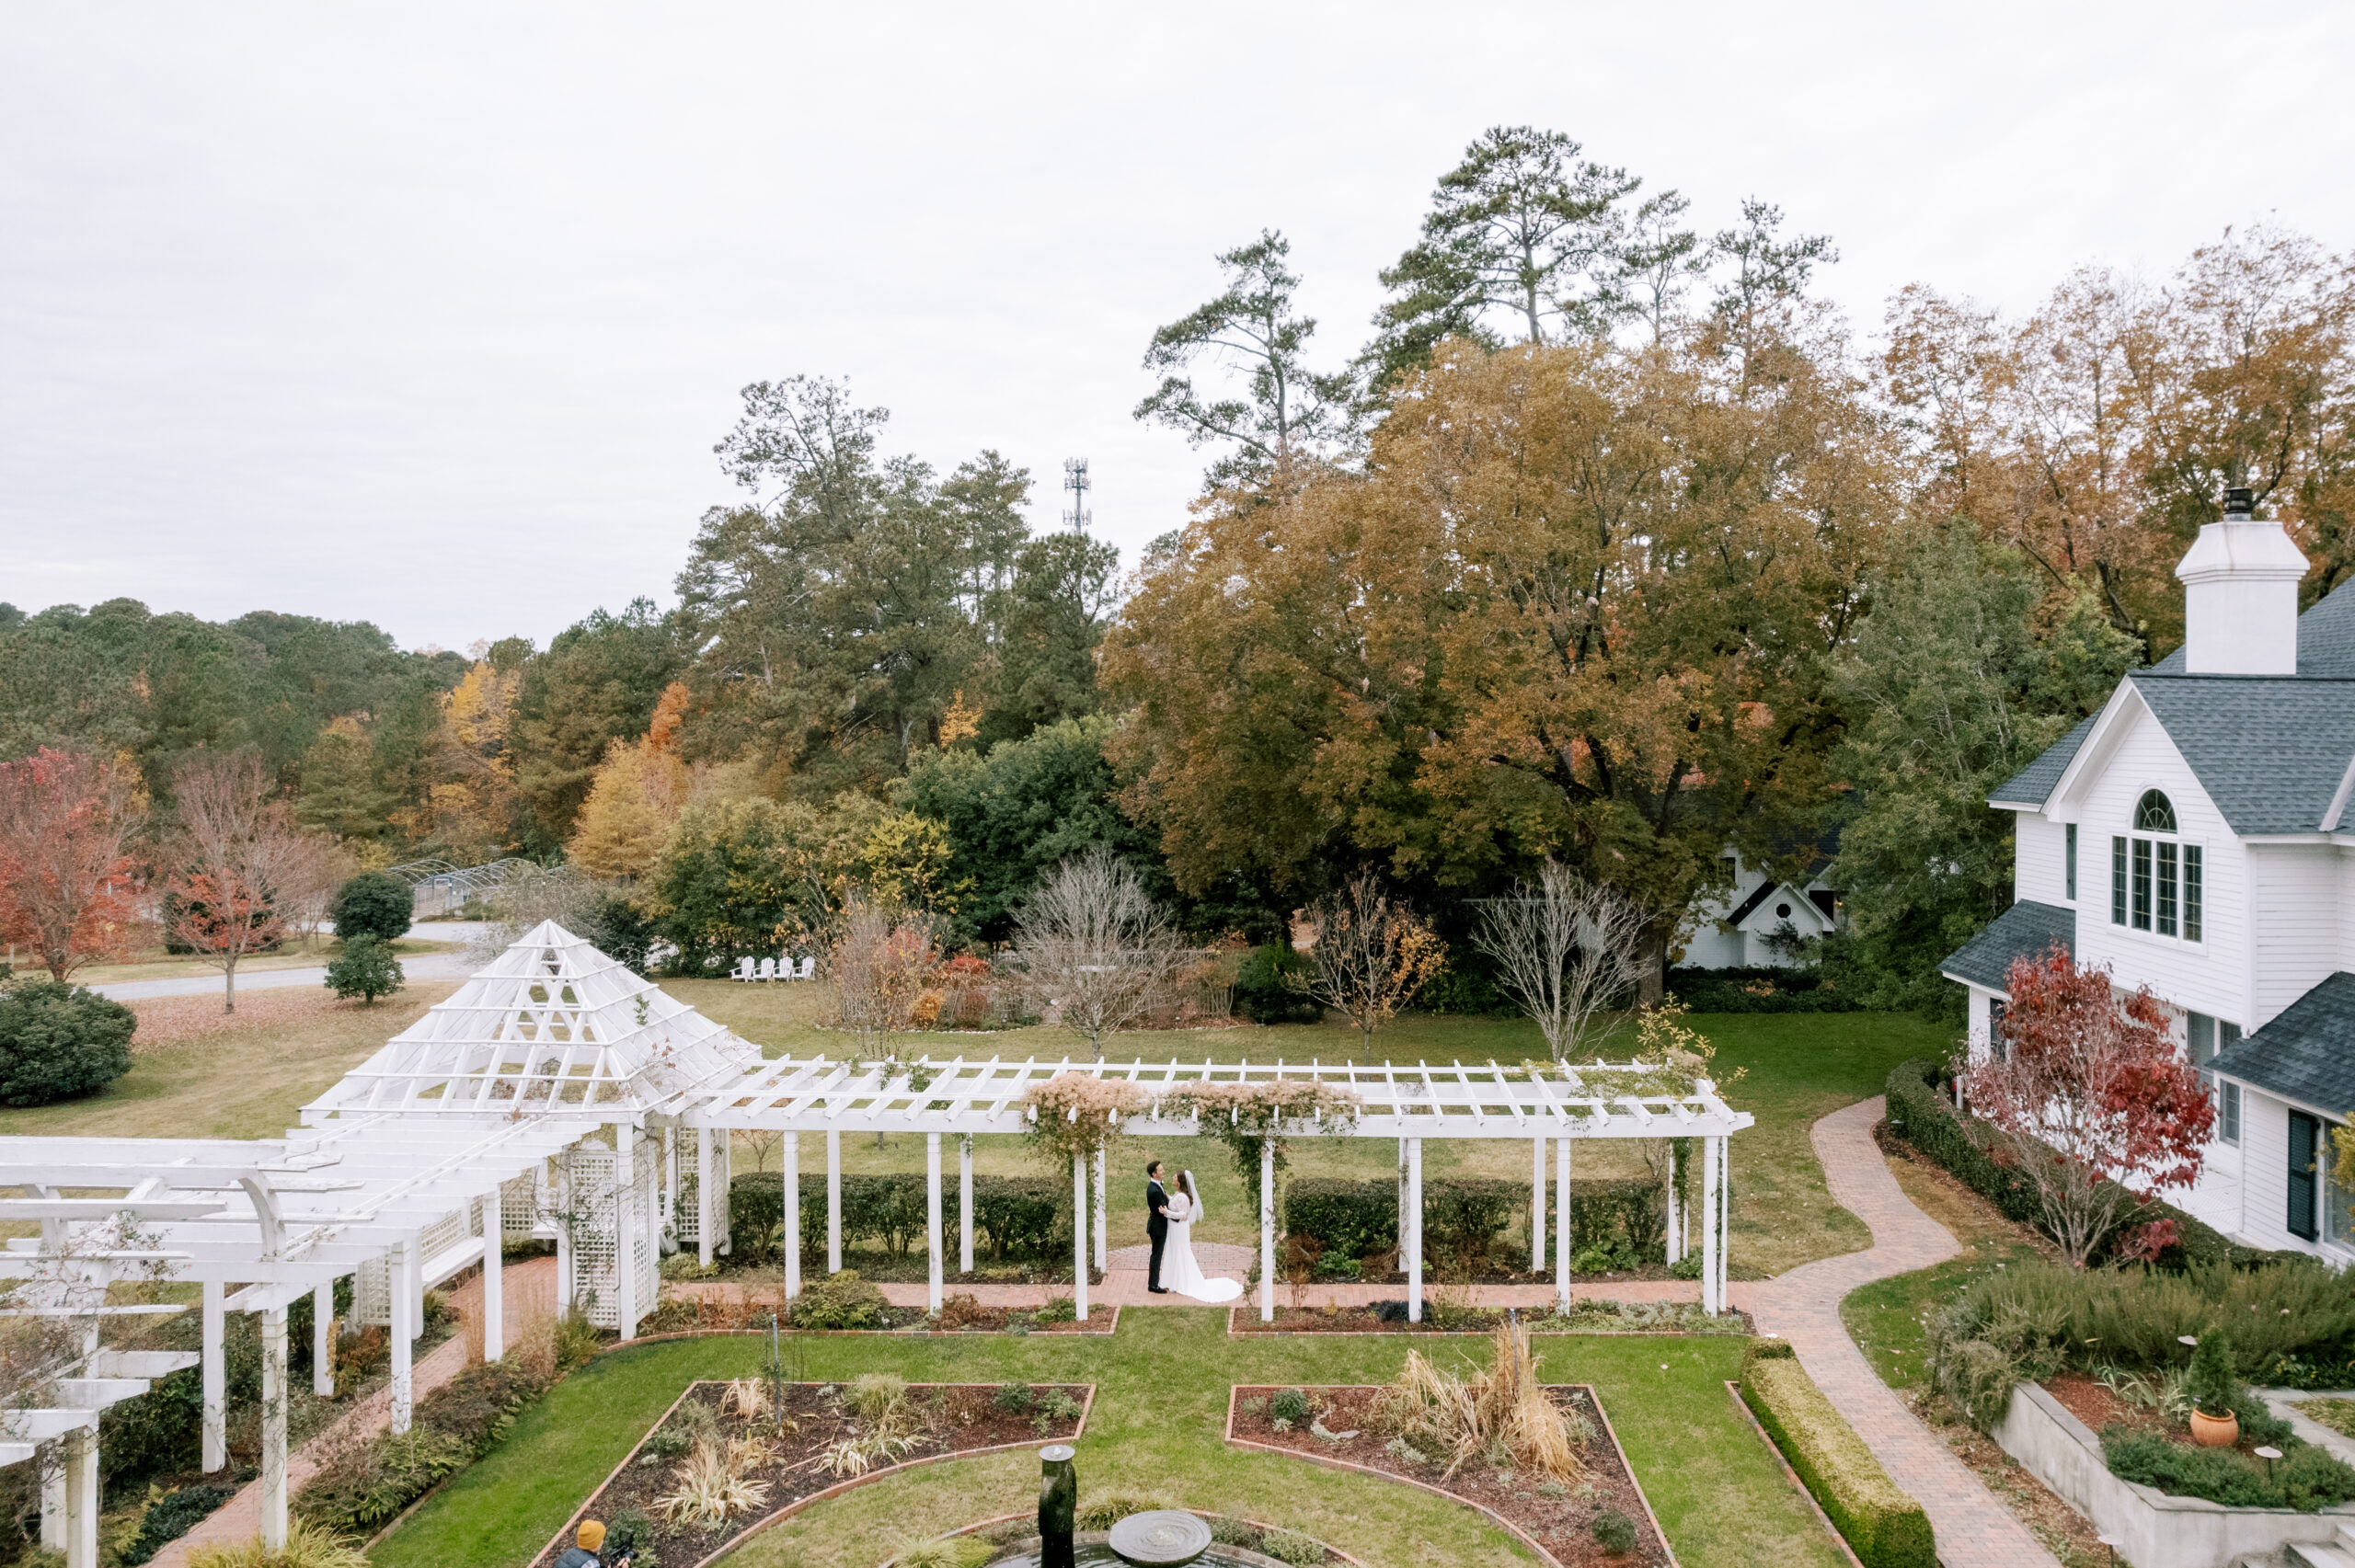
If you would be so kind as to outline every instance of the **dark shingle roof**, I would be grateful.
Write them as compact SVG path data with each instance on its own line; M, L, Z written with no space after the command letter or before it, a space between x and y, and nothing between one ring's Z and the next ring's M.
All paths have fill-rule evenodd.
M2355 580L2338 587L2299 617L2297 675L2305 678L2355 678ZM2186 651L2179 647L2154 667L2158 673L2183 674Z
M1941 963L1940 973L1999 991L2005 990L2010 967L2016 959L2039 957L2057 946L2064 953L2074 952L2075 912L2070 909L2022 899L2005 911L1969 943Z
M2326 678L2188 676L2142 671L2130 677L2230 826L2241 835L2317 831L2355 753L2355 680Z
M2334 1115L2355 1109L2355 974L2340 971L2326 978L2265 1026L2221 1053L2212 1063L2213 1070L2250 1085Z
M2098 712L2082 720L2062 738L2038 756L2027 768L1990 795L1990 801L2036 806L2043 806L2098 716Z

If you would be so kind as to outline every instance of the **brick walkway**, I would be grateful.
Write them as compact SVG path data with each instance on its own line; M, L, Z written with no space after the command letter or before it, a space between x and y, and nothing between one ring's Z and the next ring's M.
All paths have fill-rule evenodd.
M198 1546L212 1543L229 1545L258 1539L261 1522L261 1487L256 1479L181 1538L166 1545L152 1561L153 1568L183 1568L190 1552ZM288 1493L290 1500L316 1472L323 1458L345 1441L372 1436L387 1426L390 1413L389 1386L366 1398L288 1459ZM553 1312L557 1279L555 1259L543 1257L510 1265L502 1271L503 1315L509 1345L534 1312ZM468 1362L468 1337L462 1330L412 1367L412 1398L417 1401L451 1380ZM480 1310L481 1284L478 1271L450 1295L451 1310L462 1319Z
M1872 1281L1933 1265L1959 1252L1952 1235L1909 1202L1890 1173L1870 1131L1884 1113L1878 1096L1826 1116L1810 1131L1833 1201L1863 1219L1874 1236L1869 1250L1807 1264L1775 1280L1732 1287L1734 1304L1750 1310L1760 1331L1789 1339L1811 1378L1876 1453L1898 1485L1921 1502L1931 1518L1943 1568L2057 1568L2057 1561L1879 1378L1846 1333L1838 1305L1849 1292Z

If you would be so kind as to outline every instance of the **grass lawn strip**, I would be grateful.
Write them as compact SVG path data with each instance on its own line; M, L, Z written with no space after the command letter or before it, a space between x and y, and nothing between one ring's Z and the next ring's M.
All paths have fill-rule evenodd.
M536 1554L535 1565L559 1557L583 1517L607 1522L631 1508L650 1517L650 1544L672 1568L700 1566L752 1536L814 1504L901 1471L946 1459L1076 1439L1084 1431L1094 1388L1079 1384L1028 1389L1037 1402L1060 1393L1077 1405L1077 1413L1064 1420L1001 1409L994 1402L998 1384L908 1385L902 1398L922 1432L919 1444L938 1446L938 1451L883 1460L862 1473L839 1478L821 1462L828 1445L859 1430L860 1421L837 1396L841 1386L788 1382L784 1392L789 1429L780 1437L768 1421L729 1413L729 1383L701 1379L690 1386ZM767 1491L761 1508L713 1527L665 1521L655 1509L655 1500L673 1489L684 1455L649 1458L646 1449L658 1435L679 1426L683 1408L692 1402L711 1407L722 1439L764 1436L773 1457L746 1472Z
M1106 1493L1166 1496L1185 1506L1277 1523L1352 1554L1372 1568L1488 1567L1535 1561L1510 1534L1472 1510L1421 1492L1224 1445L1226 1395L1232 1384L1367 1383L1393 1379L1414 1341L1379 1335L1259 1342L1229 1338L1215 1309L1167 1308L1127 1317L1117 1338L979 1335L821 1337L788 1347L788 1378L838 1381L883 1368L917 1382L1096 1383L1079 1459L1083 1505ZM1843 1560L1783 1476L1779 1461L1725 1402L1717 1386L1738 1373L1740 1340L1574 1336L1547 1344L1553 1376L1591 1385L1612 1410L1614 1435L1679 1558L1716 1568L1840 1568ZM449 1482L370 1555L376 1568L516 1568L533 1556L693 1379L757 1376L768 1357L763 1337L723 1335L626 1347L598 1357L520 1416L507 1442ZM893 1473L756 1534L727 1557L731 1568L869 1568L900 1547L1035 1505L1040 1472L1035 1452L1019 1448ZM1443 1358L1462 1354L1455 1341L1423 1346Z
M1829 1515L1825 1513L1802 1479L1776 1448L1776 1455L1792 1487L1806 1502L1846 1562L1857 1568L1864 1568ZM1725 1386L1736 1407L1757 1432L1761 1441L1773 1448L1773 1440L1742 1397L1739 1380L1729 1380Z
M1517 1473L1477 1462L1465 1464L1451 1477L1439 1460L1403 1458L1373 1427L1368 1406L1384 1391L1380 1386L1266 1385L1231 1390L1225 1441L1411 1484L1465 1504L1498 1520L1545 1560L1572 1568L1605 1563L1626 1555L1601 1548L1591 1526L1604 1512L1617 1512L1637 1525L1636 1550L1644 1561L1676 1560L1591 1387L1555 1384L1545 1391L1558 1409L1584 1419L1593 1435L1579 1447L1590 1478L1576 1490L1530 1482ZM1276 1430L1270 1412L1272 1398L1286 1388L1296 1388L1322 1405L1310 1429Z

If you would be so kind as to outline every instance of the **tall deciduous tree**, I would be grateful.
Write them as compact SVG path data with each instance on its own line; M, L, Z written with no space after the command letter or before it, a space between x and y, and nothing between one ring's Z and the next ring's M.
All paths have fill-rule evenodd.
M1078 532L1060 532L1035 539L1021 548L1011 587L1002 599L1001 627L976 737L984 747L1023 738L1041 727L1093 713L1098 707L1095 655L1117 596L1114 581L1119 554L1114 546Z
M2080 967L2058 951L2036 959L2018 959L2008 971L2004 1040L1973 1066L1963 1082L1970 1104L2000 1138L2011 1162L2028 1175L2038 1194L2041 1222L2074 1266L2084 1267L2141 1198L2192 1184L2200 1174L2215 1113L2211 1094L2171 1037L2168 1012L2145 988L2121 997L2106 967Z
M30 949L59 983L87 964L123 950L141 922L136 901L136 869L129 849L145 817L136 783L125 771L84 754L43 748L29 759L0 765L0 933L10 944Z
M235 1012L235 972L240 960L279 943L288 928L279 901L305 874L311 837L295 823L286 804L272 798L272 779L258 752L200 753L182 764L173 780L178 828L173 839L171 935L224 975L224 1012Z
M1574 1060L1599 1019L1628 999L1640 979L1645 911L1609 889L1588 883L1550 857L1544 863L1536 884L1516 884L1505 896L1482 902L1474 941L1497 964L1499 981L1537 1024L1556 1062Z
M1315 927L1306 969L1287 979L1311 999L1349 1017L1370 1052L1373 1035L1437 976L1444 961L1445 946L1428 921L1386 894L1377 877L1361 874L1338 893L1318 901L1309 916Z
M1305 362L1306 343L1316 328L1314 319L1297 314L1292 302L1301 279L1288 269L1289 242L1278 231L1264 231L1258 240L1218 256L1228 284L1220 295L1155 332L1144 357L1144 368L1165 375L1159 386L1137 406L1133 417L1179 429L1193 445L1219 444L1225 448L1205 474L1212 490L1234 484L1258 488L1313 455L1344 430L1351 388L1347 375L1316 373ZM1205 356L1224 361L1245 372L1248 390L1244 397L1204 393L1182 372Z
M1038 1002L1058 1009L1062 1024L1084 1038L1101 1060L1106 1038L1140 1019L1163 995L1188 955L1178 934L1132 867L1099 846L1064 862L1040 882L1017 914L1015 941L1005 961Z
M1380 276L1395 297L1377 313L1378 339L1367 353L1376 391L1385 390L1400 373L1421 367L1447 338L1542 343L1607 328L1611 317L1622 222L1617 206L1641 184L1624 171L1583 159L1580 143L1558 132L1499 125L1471 143L1459 165L1439 178L1419 241Z

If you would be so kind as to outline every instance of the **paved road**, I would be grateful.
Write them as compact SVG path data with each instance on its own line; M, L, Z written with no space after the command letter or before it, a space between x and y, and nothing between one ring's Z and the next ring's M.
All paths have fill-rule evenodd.
M481 967L479 961L469 957L464 947L483 928L469 922L420 922L408 934L414 939L460 944L451 951L413 956L401 960L405 976L409 980L465 978ZM90 988L101 995L119 1001L221 992L224 982L218 973L175 979L108 983ZM321 966L242 971L236 982L239 992L290 987L321 987L325 982L326 967Z

